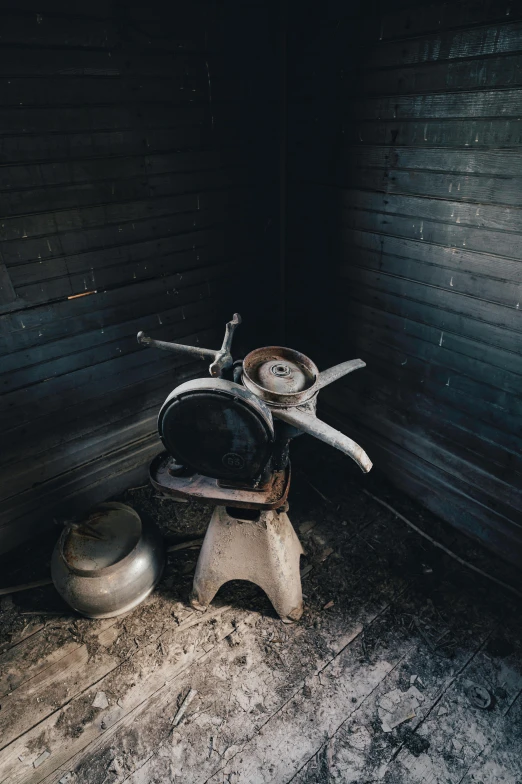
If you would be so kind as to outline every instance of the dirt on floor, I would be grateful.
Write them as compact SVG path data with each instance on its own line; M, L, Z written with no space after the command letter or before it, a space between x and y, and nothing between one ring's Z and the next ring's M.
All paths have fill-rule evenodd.
M303 623L321 624L321 614L317 615L328 602L338 602L345 594L347 560L343 550L356 534L364 547L361 554L380 545L379 538L386 539L392 526L405 539L404 550L387 554L385 548L379 551L383 569L404 569L405 565L410 573L420 577L427 590L431 590L441 579L448 579L448 567L453 579L471 589L486 600L490 587L488 581L461 569L446 556L412 533L386 509L380 508L361 492L361 487L369 489L461 556L507 582L520 586L520 576L517 570L501 561L389 485L383 478L374 473L362 478L349 459L311 440L299 439L295 442L290 517L305 547L304 567L328 560L328 568L319 583L308 588ZM95 641L89 642L93 622L72 612L56 593L52 585L0 597L0 651L39 623L45 623L50 633L42 643L42 655L58 643L60 638L73 636L90 644L94 656ZM160 527L168 545L204 536L212 511L212 506L199 502L183 503L161 494L150 485L129 489L114 499L130 505L146 520ZM0 560L3 584L14 585L50 577L51 554L60 529L57 527ZM169 618L176 615L174 598L186 600L199 550L188 549L169 555L166 571L158 590L165 598L164 615ZM132 612L118 641L120 652L130 645L141 622L140 615L149 612L145 606ZM238 597L253 590L239 583L222 588L223 597ZM364 528L380 519L383 526L371 535L378 541L364 540ZM157 615L148 619L154 623Z
M381 661L383 641L419 638L427 655L416 664L415 676L421 683L459 664L462 650L473 645L493 618L496 624L485 649L499 661L512 653L514 644L510 631L518 606L509 594L495 588L484 578L467 570L424 540L362 491L367 488L461 556L518 587L518 573L396 491L377 475L362 479L346 458L304 440L295 449L289 514L306 551L302 562L305 611L299 624L282 625L262 590L250 584L234 581L223 586L213 606L231 606L238 615L208 617L197 627L185 626L192 613L188 601L199 549L180 549L169 553L164 575L153 595L134 611L114 621L113 633L102 637L103 623L79 617L61 600L51 585L0 599L0 655L19 640L34 633L35 642L22 666L27 668L67 644L85 645L88 653L87 667L107 661L103 692L111 706L117 706L147 680L197 647L210 651L226 638L228 647L214 667L232 668L236 680L250 671L248 712L261 727L267 707L254 695L263 689L254 672L274 672L274 698L282 703L298 688L307 700L314 690L307 668L311 662L328 662L335 654L331 641L342 639L368 601L383 602L399 579L416 586L411 597L398 601L359 634L357 648L362 677ZM113 736L110 745L89 753L74 766L74 784L122 781L147 754L147 749L159 749L172 732L172 718L186 696L186 689L178 693L174 703L160 705L150 722ZM147 486L130 489L116 499L133 506L144 519L158 525L168 543L179 543L203 536L213 508L201 503L181 504ZM370 770L404 747L414 759L428 754L431 739L411 730L407 722L386 734L376 712L346 728L364 744ZM101 715L90 692L80 693L70 702L63 683L47 684L43 696L51 712L63 706L55 729L67 743L77 740ZM5 560L2 583L9 585L47 577L58 528ZM184 725L194 744L207 742L207 731L197 729L203 702L212 703L215 715L227 715L229 694L215 695L215 672L202 666L195 670L191 680L198 693ZM323 747L298 780L302 784L336 781L331 747ZM54 749L49 735L36 733L27 745L30 754ZM410 671L398 669L396 687L403 694L412 686ZM162 753L158 753L150 781L163 781ZM222 747L210 748L209 759L215 752L227 760L225 739ZM20 674L14 666L12 685L14 699ZM492 700L503 701L501 692L491 691ZM45 633L36 635L43 625Z

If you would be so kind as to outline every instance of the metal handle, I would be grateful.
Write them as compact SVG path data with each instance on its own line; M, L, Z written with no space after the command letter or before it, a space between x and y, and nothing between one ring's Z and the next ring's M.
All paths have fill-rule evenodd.
M368 473L372 467L372 462L361 446L347 436L338 431L316 417L312 410L304 411L295 406L291 408L271 408L272 415L277 418L321 440L348 455L360 467L363 472Z
M358 369L365 367L366 363L360 359L355 359L353 360L347 361L332 367L320 373L317 382L317 389L320 389L328 385L342 377Z
M140 344L148 347L157 348L177 353L184 353L201 359L210 358L214 359L216 352L212 350L180 344L157 340L147 337L141 330L137 335L137 339Z
M214 377L221 377L222 371L232 366L233 362L231 351L232 342L235 330L241 323L241 318L239 314L235 313L232 320L226 324L224 340L220 351L216 353L214 361L209 368L210 375Z
M236 313L231 321L226 324L225 335L221 349L217 351L209 349L152 339L140 331L137 335L137 340L141 345L189 355L201 359L205 359L209 358L213 360L209 368L210 375L214 377L221 377L224 370L232 366L233 362L231 351L231 346L234 333L237 326L241 323L241 319L240 315Z

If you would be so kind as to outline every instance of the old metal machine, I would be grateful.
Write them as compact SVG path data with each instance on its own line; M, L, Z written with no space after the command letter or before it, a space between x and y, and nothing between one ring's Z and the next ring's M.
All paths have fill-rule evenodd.
M283 621L290 622L300 619L303 609L299 563L302 547L287 515L290 478L289 445L292 438L304 431L349 455L365 473L371 469L372 463L361 447L350 438L321 421L316 415L317 395L323 387L366 364L358 359L345 362L321 372L309 358L295 350L274 346L256 349L235 363L231 353L232 338L241 318L237 313L227 324L222 348L218 351L151 339L139 332L139 344L211 360L209 376L178 385L170 394L159 411L158 431L166 450L151 463L150 472L152 484L162 492L185 499L198 498L215 506L196 567L191 600L195 609L206 609L221 586L232 579L250 580L264 590Z

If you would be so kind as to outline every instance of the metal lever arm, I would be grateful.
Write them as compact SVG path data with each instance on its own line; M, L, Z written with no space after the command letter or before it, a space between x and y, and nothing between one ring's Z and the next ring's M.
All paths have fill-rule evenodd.
M366 363L360 359L354 359L334 366L320 373L317 382L317 389L320 389L328 385L342 377L358 369L365 367Z
M232 366L233 362L231 351L232 342L235 330L241 323L241 318L239 314L235 313L232 320L226 324L224 340L220 351L215 353L215 357L214 361L209 368L210 375L214 377L221 377L223 370Z
M142 345L154 348L157 348L177 353L185 353L200 359L210 358L214 359L217 352L208 349L163 341L161 340L156 340L146 336L141 330L137 335L137 341Z
M361 446L347 436L338 431L316 417L312 411L302 411L298 407L286 408L274 408L270 409L273 416L321 440L346 454L357 463L363 472L368 473L372 467L372 462Z
M231 321L227 323L222 347L219 351L204 348L152 339L148 337L141 331L137 334L137 341L142 345L165 350L177 353L187 354L196 358L213 360L209 368L210 375L214 377L221 377L223 370L232 366L233 362L231 351L231 346L234 332L237 326L241 323L241 319L240 315L236 313Z

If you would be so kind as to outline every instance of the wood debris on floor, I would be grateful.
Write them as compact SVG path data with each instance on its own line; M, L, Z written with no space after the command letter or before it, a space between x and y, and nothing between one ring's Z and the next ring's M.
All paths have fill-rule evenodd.
M132 614L96 622L73 615L48 585L0 598L0 784L153 784L163 782L190 784L322 784L326 782L456 784L516 784L522 780L522 628L518 600L433 548L362 491L362 481L342 457L299 447L289 513L306 551L302 577L307 610L299 624L282 625L261 590L245 582L225 585L207 614L197 614L187 604L198 548L171 548L166 572L157 590ZM124 500L162 524L170 546L201 537L209 514L207 508L185 507L161 498L149 487L128 491ZM505 574L503 566L373 477L372 491L380 491L406 514L486 569ZM50 546L27 553L25 579L43 579ZM312 488L307 480L312 459L318 454ZM4 583L13 586L20 575L14 566ZM327 505L316 489L330 499Z

